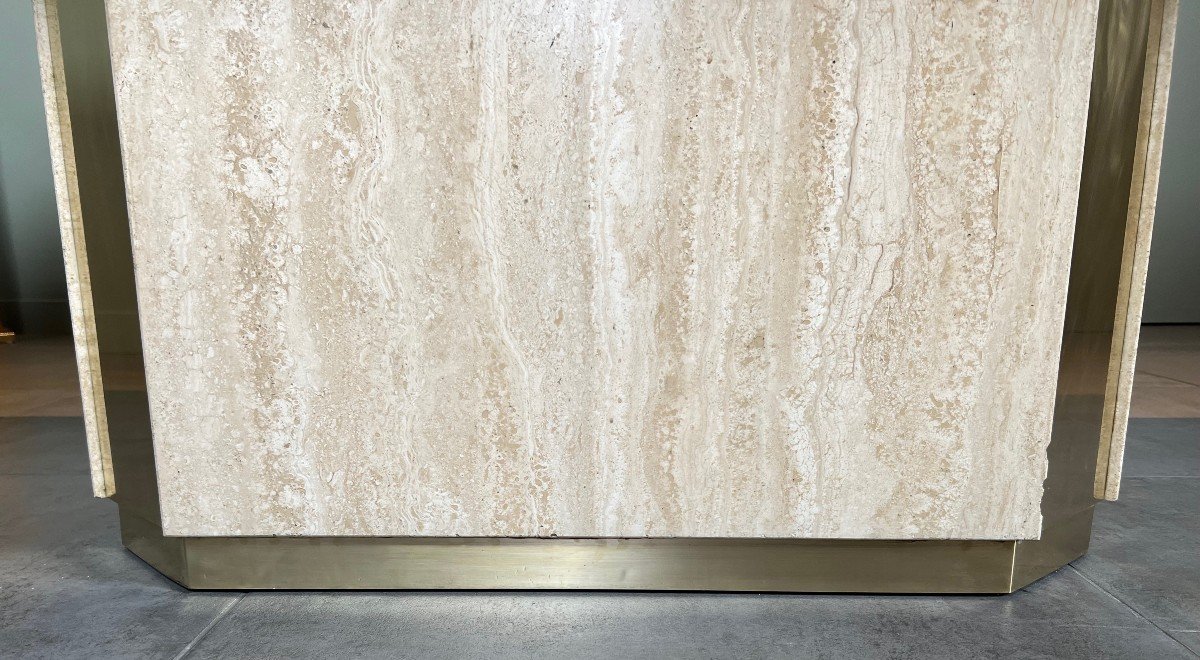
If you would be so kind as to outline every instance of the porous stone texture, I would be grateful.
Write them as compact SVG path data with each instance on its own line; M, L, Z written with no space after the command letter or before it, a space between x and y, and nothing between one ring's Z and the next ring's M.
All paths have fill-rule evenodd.
M108 7L165 533L182 535L654 536L881 538L1033 538L1038 534L1096 20L1095 1L906 2L467 1L462 2L110 0Z

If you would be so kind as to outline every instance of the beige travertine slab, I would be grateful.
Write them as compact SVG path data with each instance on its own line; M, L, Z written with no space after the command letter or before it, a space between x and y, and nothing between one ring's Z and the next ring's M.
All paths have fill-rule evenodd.
M181 535L745 536L859 538L1032 538L1038 533L1096 16L1095 2L580 2L347 3L111 0L108 6L164 528Z
M1124 212L1126 216L1124 248L1120 264L1120 278L1105 402L1105 416L1101 433L1102 439L1094 491L1097 498L1116 500L1119 493L1127 426L1133 400L1134 375L1157 193L1179 0L1154 0L1148 3L1124 2L1133 12L1148 12L1147 40L1141 78L1131 77L1131 83L1140 83L1141 92L1133 167L1127 207L1114 207L1112 212Z
M54 412L82 410L86 433L93 494L97 497L111 497L115 491L102 380L97 343L90 274L81 215L69 110L62 64L56 0L33 0L35 28L60 231L63 248L69 307L71 314L81 409L76 408L73 401L66 401L65 407L52 408ZM48 404L61 402L61 396L27 410L46 413Z

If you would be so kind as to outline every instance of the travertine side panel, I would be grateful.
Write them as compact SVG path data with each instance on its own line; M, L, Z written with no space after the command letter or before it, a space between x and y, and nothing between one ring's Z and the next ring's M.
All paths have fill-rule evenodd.
M918 538L1028 538L1037 537L1094 37L1095 2L1062 0L983 2L467 2L112 0L108 4L165 532L189 535L486 535Z
M1105 64L1117 70L1100 79L1112 89L1106 90L1112 97L1121 98L1119 85L1123 83L1140 89L1139 104L1130 110L1137 116L1136 142L1133 148L1128 203L1095 204L1089 210L1099 213L1121 214L1124 219L1123 251L1119 264L1119 282L1105 400L1105 407L1094 494L1098 499L1116 500L1119 493L1147 274L1161 160L1179 0L1155 0L1147 4L1123 2L1112 11L1146 12L1148 25L1143 62L1135 60L1140 77L1134 75L1135 62L1121 62L1114 54ZM1140 36L1112 35L1112 41L1130 40ZM1109 176L1100 180L1106 184L1116 178Z
M93 494L97 497L111 497L115 491L103 382L101 374L89 263L87 257L65 76L56 0L34 0L33 5L40 72L44 101L68 296Z

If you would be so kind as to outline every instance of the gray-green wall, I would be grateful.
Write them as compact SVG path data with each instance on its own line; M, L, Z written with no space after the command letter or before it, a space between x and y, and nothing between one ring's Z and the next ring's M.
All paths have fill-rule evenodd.
M1200 0L1181 0L1176 40L1154 231L1152 242L1143 320L1148 323L1200 323Z
M37 57L32 8L30 0L0 0L0 321L30 333L69 332L69 316L66 299L66 289Z

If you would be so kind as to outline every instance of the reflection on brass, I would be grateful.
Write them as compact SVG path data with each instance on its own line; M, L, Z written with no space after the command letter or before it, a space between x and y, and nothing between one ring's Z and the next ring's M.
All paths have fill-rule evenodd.
M1043 533L1038 541L833 541L709 539L585 539L164 537L161 532L149 414L144 390L105 391L124 544L157 569L186 587L217 589L322 588L601 589L1006 593L1028 584L1086 553L1091 526L1094 483L1124 237L1122 231L1105 225L1096 205L1104 203L1104 159L1131 158L1137 141L1110 124L1090 121L1063 343L1048 473L1042 505ZM95 84L77 86L76 72L106 61L102 0L74 0L59 6L70 109L93 119L73 124L74 142L103 148L76 149L81 189L99 190L114 166L120 172L111 90ZM125 241L125 248L102 252L88 240L89 255L105 254L108 276L92 283L97 308L132 306L132 263L128 251L128 228L117 207L98 204L95 217L84 207L84 223L102 227L110 248ZM140 345L136 327L114 323L97 325L101 364L128 358ZM1129 36L1148 25L1132 8L1137 2L1104 2L1100 32ZM1145 39L1109 39L1097 57L1120 61L1137 55ZM1130 100L1093 98L1095 107L1119 107ZM1093 93L1111 94L1099 74ZM1137 122L1137 113L1125 113L1126 121Z
M602 589L764 591L808 591L998 593L1009 591L1014 541L816 541L701 539L569 539L332 537L311 538L223 537L167 538L168 543L182 544L182 553L151 543L151 551L166 554L168 576L188 586L212 589L317 589L340 588L467 589ZM153 523L122 515L123 531L132 549L156 532ZM158 567L164 562L147 559Z

